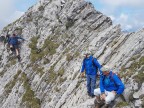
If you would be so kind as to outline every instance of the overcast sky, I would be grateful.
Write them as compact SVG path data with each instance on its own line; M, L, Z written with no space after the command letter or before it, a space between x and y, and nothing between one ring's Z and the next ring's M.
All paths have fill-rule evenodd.
M0 30L8 24L14 21L24 14L29 7L35 4L38 0L1 0L0 5Z
M114 24L121 24L123 31L136 31L142 28L144 28L144 0L87 0L85 1L89 1L93 3L96 9L97 10L101 11L103 13L108 16L113 20Z
M85 0L92 2L96 9L97 10L103 13L108 16L113 20L114 24L121 24L123 30L130 31L135 31L143 27L144 27L144 0ZM35 4L38 0L3 0L0 4L0 30L5 26L10 23L14 21L20 17L22 15L23 15L26 10L31 6Z

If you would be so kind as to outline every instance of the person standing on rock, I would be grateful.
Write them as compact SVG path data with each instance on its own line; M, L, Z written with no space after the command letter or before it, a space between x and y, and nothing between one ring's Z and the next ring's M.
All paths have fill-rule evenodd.
M84 77L85 76L85 72L83 71L86 71L87 85L87 92L90 97L94 97L94 90L96 87L96 78L98 70L98 68L101 74L101 66L97 60L97 59L92 56L90 51L85 51L84 56L85 57L82 64L81 72L81 76Z
M24 41L25 39L22 38L18 36L15 35L17 34L13 34L13 36L9 38L8 42L10 46L10 48L12 52L15 51L16 52L16 56L17 56L19 62L20 62L21 58L20 59L19 48L19 43L18 39L20 39Z
M110 103L115 99L116 95L119 95L123 93L124 89L124 85L119 77L114 73L110 70L109 66L106 65L102 67L101 70L103 73L100 77L100 88L95 89L94 91L94 95L96 95L96 101L95 99L96 108L101 108L100 105L102 101L105 103L105 107L103 108L108 108Z

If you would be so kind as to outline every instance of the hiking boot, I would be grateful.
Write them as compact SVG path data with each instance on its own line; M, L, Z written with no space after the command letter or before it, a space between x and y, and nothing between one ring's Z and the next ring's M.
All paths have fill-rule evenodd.
M90 92L87 91L88 96L91 96Z
M107 104L105 104L103 108L109 108L109 105Z
M13 46L12 48L11 46L10 49L13 53L14 49Z
M98 102L95 98L94 102L95 108L100 108L100 102Z
M104 105L104 101L103 100L99 100L95 99L94 102L95 108L100 108Z
M22 61L21 60L21 58L18 54L17 59L18 57L18 62Z
M98 104L94 107L96 108L100 108L100 105Z
M92 98L96 97L94 96L96 95L91 95Z

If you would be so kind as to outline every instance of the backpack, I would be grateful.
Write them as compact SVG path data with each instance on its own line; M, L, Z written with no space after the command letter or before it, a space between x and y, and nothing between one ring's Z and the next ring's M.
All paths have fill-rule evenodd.
M116 73L112 72L112 75L111 73L110 77L113 81L113 76L116 75L117 75L120 80L122 81L119 73Z
M94 65L96 68L96 72L98 72L98 68L94 63L94 59L97 59L93 57L92 60L93 67Z
M115 86L117 86L113 78L114 75L117 75L120 80L121 81L122 81L120 75L121 74L117 74L113 72L112 73L111 75L110 73L110 80L114 82ZM103 82L105 78L104 76L103 80Z
M94 59L97 59L93 57L92 60L92 65L96 67L96 72L98 72L98 68L94 63ZM85 61L85 57L84 60L82 61Z

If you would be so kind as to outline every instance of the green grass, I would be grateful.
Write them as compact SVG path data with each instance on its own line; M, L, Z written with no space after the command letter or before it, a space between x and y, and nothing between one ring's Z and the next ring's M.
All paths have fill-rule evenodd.
M133 56L128 60L130 61L134 61L141 56L139 55L141 54L138 54Z
M40 6L38 9L39 11L43 11L44 10L44 6Z
M49 73L48 78L46 82L49 83L55 81L55 80L57 77L56 71L55 73L54 70L54 66L51 66L50 70L47 72Z
M14 59L13 58L10 62L10 65L15 65L16 64L16 60Z
M139 72L135 77L134 75L134 80L139 84L141 85L144 81L144 73L143 72Z
M12 89L15 85L18 79L19 74L20 76L21 70L18 70L16 75L14 76L12 81L11 81L5 85L5 91L8 97L9 93L11 93Z
M57 92L59 92L61 90L57 87L56 87L53 89Z
M68 53L66 56L67 56L66 59L69 63L73 58L73 56Z
M130 69L134 71L135 70L139 68L143 65L144 65L144 56L140 58L138 62L134 62L130 67Z
M54 71L54 66L55 68L56 63L52 66L51 67L48 71L48 75L45 80L48 84L50 83L54 83L59 76L59 83L65 82L64 81L68 78L62 78L62 75L63 77L65 70L64 72L64 68L61 69L57 72Z
M50 60L46 58L45 58L43 62L44 65L50 63Z
M74 58L77 58L80 54L77 50L74 55Z
M72 20L68 20L70 21L67 21L66 25L65 25L67 30L73 26L75 22Z
M120 108L130 105L126 102L119 102L118 104L117 102L116 108Z
M1 70L0 75L2 78L3 76L5 72L6 71L2 71Z
M136 62L137 57L139 57L139 55L135 55L137 56L133 56L132 59L131 57L129 61L134 61L129 68L124 68L126 67L122 66L120 71L121 77L127 78L125 77L131 77L135 72L136 71L140 72L139 73L138 75L133 78L135 78L137 82L141 83L143 80L142 81L143 76L141 79L141 75L143 74L144 68L144 57L139 58L139 61ZM139 69L141 70L138 70Z
M45 55L49 54L52 55L56 53L56 47L57 49L59 45L56 43L55 43L52 41L48 39L46 39L42 48L42 50L43 50Z
M31 88L29 84L29 80L24 72L21 77L22 82L23 80L25 90L26 90L24 94L23 95L22 100L22 104L25 103L24 105L28 108L41 108L41 106L40 99L36 98L34 92Z
M64 68L60 69L58 72L58 76L63 76L64 72L65 72L64 69Z
M56 47L57 49L59 45L53 42L48 39L45 40L43 47L42 47L40 52L38 52L38 50L36 46L37 45L38 37L33 37L31 40L31 44L30 42L29 46L31 49L31 55L30 53L31 62L36 62L37 60L41 60L44 56L49 54L50 56L56 53Z
M59 83L62 83L67 80L66 76L65 78L60 77L59 79Z
M39 37L37 35L36 37L32 37L31 40L31 44L30 42L29 46L32 50L36 50L37 49L36 45L38 41Z
M41 77L44 73L44 67L42 67L38 65L33 65L32 67L33 71L37 73L38 75L39 73Z

